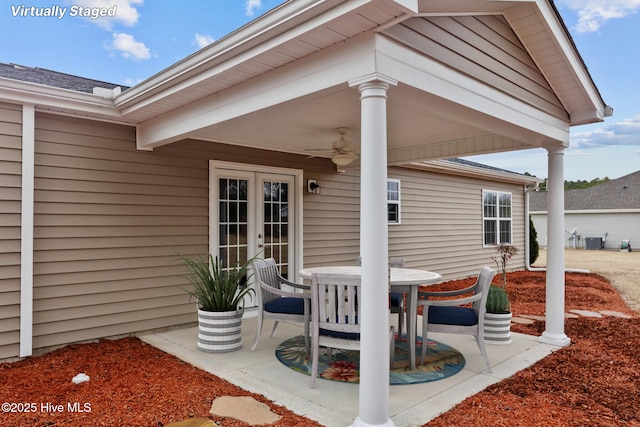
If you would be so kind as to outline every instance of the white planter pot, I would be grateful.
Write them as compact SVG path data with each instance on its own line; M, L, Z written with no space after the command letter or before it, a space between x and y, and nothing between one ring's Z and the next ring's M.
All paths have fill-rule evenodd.
M510 325L511 325L512 313L499 314L491 313L486 313L484 320L484 342L487 344L506 345L511 343Z
M220 353L238 350L242 347L241 332L241 325L243 314L242 308L236 311L224 312L215 312L203 311L198 308L198 319L199 327L197 348L203 352L214 353Z

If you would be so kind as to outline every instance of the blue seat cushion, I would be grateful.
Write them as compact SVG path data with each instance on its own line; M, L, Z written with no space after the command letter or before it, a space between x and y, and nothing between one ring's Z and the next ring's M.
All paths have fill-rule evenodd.
M399 307L403 305L404 299L404 293L400 293L393 292L389 293L390 307Z
M478 323L478 319L474 310L470 308L460 307L449 307L431 306L428 311L428 322L431 324L442 324L464 326L471 326Z
M351 333L335 331L328 330L320 328L319 333L324 336L329 336L335 338L345 339L352 340L360 340L360 334L358 333Z
M297 315L304 315L304 299L300 298L288 297L282 297L269 302L264 305L264 310L271 313L277 313Z
M343 339L354 340L360 340L360 333L353 333L328 330L321 328L319 330L320 335ZM355 318L356 324L358 323L357 317ZM348 323L348 316L345 321Z

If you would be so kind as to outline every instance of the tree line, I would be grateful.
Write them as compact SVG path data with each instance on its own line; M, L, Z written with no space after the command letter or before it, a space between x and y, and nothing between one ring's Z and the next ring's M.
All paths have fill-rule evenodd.
M585 180L570 181L566 180L564 182L564 189L567 190L578 189L582 189L592 187L599 184L610 181L608 177L602 178L595 178L589 181ZM547 178L545 178L543 182L539 186L540 191L546 191L547 187ZM529 176L534 176L525 171L524 175Z

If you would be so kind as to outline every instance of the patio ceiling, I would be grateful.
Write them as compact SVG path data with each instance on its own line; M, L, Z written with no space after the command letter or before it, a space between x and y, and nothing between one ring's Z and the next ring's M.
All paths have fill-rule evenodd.
M306 155L323 155L308 150L331 148L331 143L339 137L335 129L339 127L346 127L350 130L345 136L359 148L360 142L360 108L359 93L345 83L340 87L327 89L310 95L194 130L184 136L190 138ZM408 160L430 159L456 156L466 153L476 153L493 152L535 147L495 133L481 125L492 123L486 115L472 111L406 85L402 84L390 89L388 102L389 162L402 163ZM532 133L513 129L503 122L503 134L513 131L513 135L532 140ZM497 121L490 125L497 130Z

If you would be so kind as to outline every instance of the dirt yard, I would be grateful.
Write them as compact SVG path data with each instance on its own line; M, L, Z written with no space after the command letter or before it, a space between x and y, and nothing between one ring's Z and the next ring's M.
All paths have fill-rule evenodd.
M619 292L625 301L633 310L640 311L640 249L630 252L622 252L615 250L599 250L565 249L565 267L575 269L587 269L592 273L596 273L605 277L611 281L611 285ZM538 260L534 264L535 267L539 267L546 266L547 252L541 248Z

